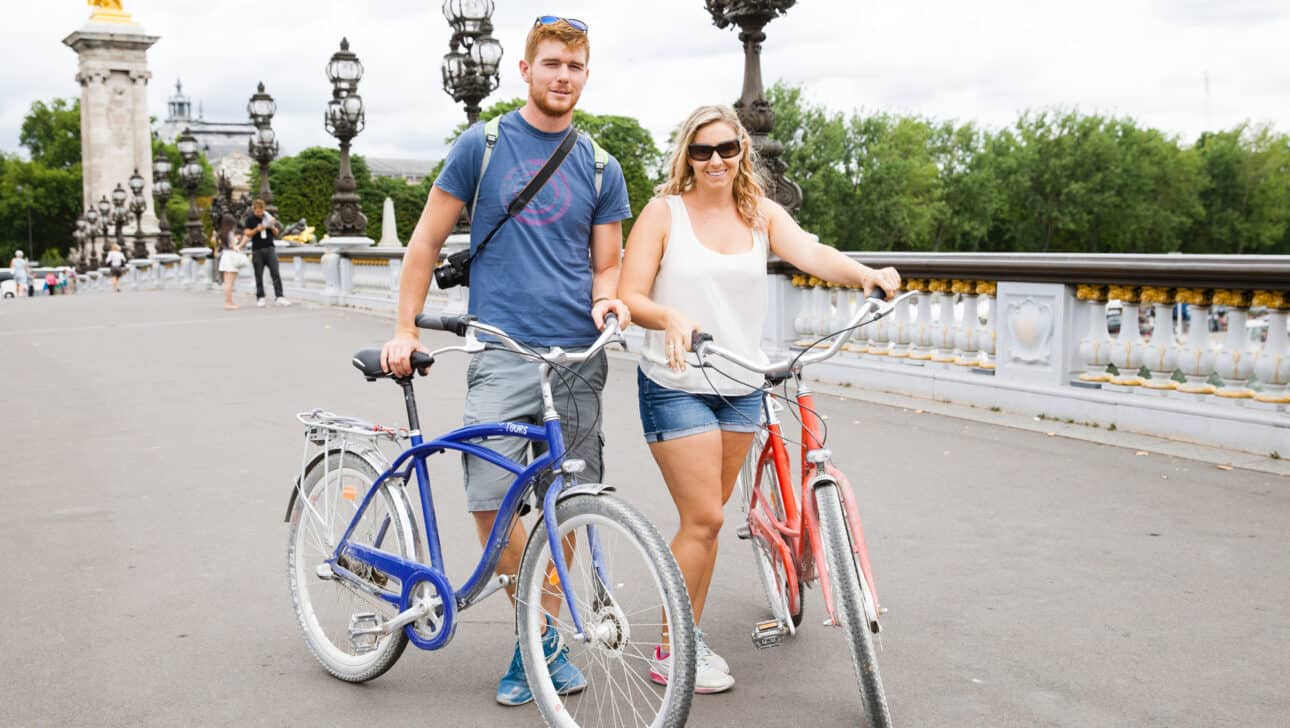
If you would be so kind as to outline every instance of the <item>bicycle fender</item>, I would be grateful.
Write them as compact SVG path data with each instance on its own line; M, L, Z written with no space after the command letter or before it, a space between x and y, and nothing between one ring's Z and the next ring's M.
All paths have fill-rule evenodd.
M333 449L318 453L302 470L292 484L288 503L284 518L284 523L289 523L301 488L303 475L312 468L325 457L335 454L339 455L347 451L362 459L375 470L378 474L383 473L387 467L371 454L375 450L370 448L358 449L351 449L333 448Z
M832 475L828 473L818 473L809 480L809 487L812 491L821 486L828 485L835 486L839 485L837 479Z
M585 483L560 491L557 496L556 503L574 495L598 495L605 493L613 492L617 489L611 485L600 483Z

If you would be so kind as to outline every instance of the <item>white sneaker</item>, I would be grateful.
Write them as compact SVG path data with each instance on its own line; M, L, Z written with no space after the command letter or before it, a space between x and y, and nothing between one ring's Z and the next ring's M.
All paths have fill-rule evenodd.
M725 659L710 649L706 643L702 630L695 628L696 648L696 657L700 659L706 659L709 665L715 669L728 675L730 674L730 669L728 664Z
M735 680L730 675L715 668L708 660L696 655L696 665L694 691L699 694L710 694L723 692L734 686ZM657 645L650 663L650 678L652 682L661 685L668 685L672 664L672 655L663 653L662 646Z
M282 297L275 298L275 305L285 307L291 305L291 302L286 299Z
M265 307L266 305L266 300L263 298L258 298L256 304L257 307Z

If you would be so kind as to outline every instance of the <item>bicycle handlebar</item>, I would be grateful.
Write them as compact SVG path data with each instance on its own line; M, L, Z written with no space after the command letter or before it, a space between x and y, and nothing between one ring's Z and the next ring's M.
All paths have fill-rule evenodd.
M511 350L521 354L532 355L531 349L517 342L502 329L478 321L475 316L467 314L457 315L440 315L418 314L415 319L415 325L420 328L453 332L459 336L466 336L472 331L491 335L495 337ZM623 340L615 313L607 313L604 318L605 326L597 340L585 350L575 353L555 347L541 356L544 360L559 363L579 363L592 357L611 342Z
M834 335L834 341L827 351L800 355L793 358L767 364L760 364L718 346L710 334L696 330L692 335L691 349L696 353L701 366L705 355L717 355L747 370L763 374L769 378L784 378L808 365L820 362L834 356L841 348L847 336L841 334L884 317L893 310L895 306L917 291L909 291L890 301L885 301L885 292L880 288L875 288L845 327ZM873 313L871 320L864 319Z

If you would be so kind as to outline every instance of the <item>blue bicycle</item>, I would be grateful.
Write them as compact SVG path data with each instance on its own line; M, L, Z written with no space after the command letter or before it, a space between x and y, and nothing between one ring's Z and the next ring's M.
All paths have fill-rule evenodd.
M683 579L668 546L651 523L604 484L577 482L584 463L566 457L561 422L553 403L551 377L578 376L568 367L592 357L608 344L623 341L612 316L598 340L583 353L554 349L540 354L470 316L418 316L418 327L455 332L466 343L412 356L412 367L423 372L443 353L503 349L538 360L545 413L543 425L514 422L469 425L425 442L421 436L411 377L396 378L407 407L409 428L393 428L317 410L297 416L307 429L301 474L292 491L286 519L289 524L288 575L296 616L309 649L333 676L352 683L378 678L397 661L409 641L421 649L436 650L451 642L459 613L507 586L515 585L517 627L526 676L544 720L551 726L682 726L692 701L695 651L691 609ZM475 570L458 589L446 575L425 459L449 450L481 458L515 475ZM540 477L551 478L517 575L493 575L506 539ZM586 689L575 695L559 695L547 667L542 633L547 624L555 628L572 661L588 679ZM518 437L546 445L546 452L527 465L507 459L478 441L502 437ZM650 660L662 632L669 631L674 664L669 685L659 687L648 678ZM381 369L379 349L364 349L352 361L368 381L391 377ZM415 476L425 530L419 530L406 486ZM542 596L558 595L561 606L554 615L542 606ZM396 447L400 450L390 463L384 451Z

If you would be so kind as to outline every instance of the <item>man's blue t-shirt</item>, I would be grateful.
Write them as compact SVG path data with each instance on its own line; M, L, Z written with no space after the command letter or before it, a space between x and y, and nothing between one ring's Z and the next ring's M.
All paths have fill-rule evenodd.
M621 166L611 157L603 173L599 200L595 191L594 148L583 135L552 177L519 215L504 225L471 264L469 312L483 322L500 327L516 339L537 346L577 347L592 344L599 334L590 316L592 279L590 248L593 226L622 220L632 216ZM482 182L471 230L472 252L505 215L507 207L556 150L567 131L547 133L533 127L516 111L502 116L498 138ZM471 207L485 147L483 123L472 126L457 139L435 184Z

